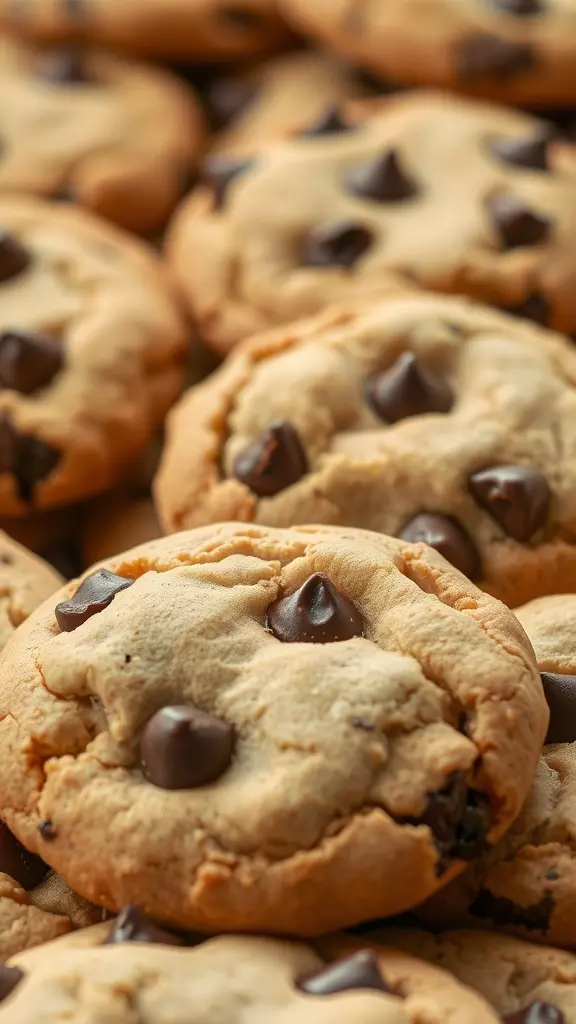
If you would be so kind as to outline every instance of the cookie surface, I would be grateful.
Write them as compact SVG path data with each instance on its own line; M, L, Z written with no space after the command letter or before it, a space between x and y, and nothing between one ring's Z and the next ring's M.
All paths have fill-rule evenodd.
M0 772L1 812L10 828L87 899L116 910L130 902L155 918L188 928L318 934L337 926L397 911L422 900L493 842L517 815L531 782L547 723L547 710L528 641L512 613L477 589L430 549L360 531L311 527L284 531L229 524L163 538L110 561L107 570L65 588L20 629L0 665Z
M278 10L277 0L142 0L119 3L114 0L19 0L0 0L0 27L14 31L19 35L51 40L62 40L95 43L144 54L189 57L197 59L242 57L270 52L288 43L292 37Z
M277 526L309 521L359 527L431 543L470 578L512 606L540 594L576 587L576 550L569 540L576 529L576 351L563 337L458 298L410 293L346 311L332 310L317 318L270 333L241 346L218 373L183 397L168 421L167 442L154 492L166 532L230 518Z
M0 530L0 650L2 650L15 631L36 608L62 585L62 579L52 567L16 542Z
M111 486L130 460L148 443L180 388L186 355L186 331L169 282L157 257L143 244L80 210L32 199L6 197L0 201L0 499L0 514L10 516L74 502Z
M161 226L185 190L185 182L198 155L203 134L202 117L192 91L167 72L99 51L68 47L49 49L28 45L5 36L0 38L0 140L0 194L17 191L48 197L63 196L133 231L151 231Z
M440 86L503 102L526 104L574 104L576 98L576 0L424 0L367 0L283 0L287 15L293 18L296 27L316 36L359 64L402 84Z
M297 138L268 146L254 159L233 160L214 169L212 184L197 188L177 211L168 239L168 254L186 298L206 340L223 353L254 331L322 310L327 303L365 296L399 278L438 291L463 293L569 333L576 331L576 294L573 269L576 251L576 146L549 136L547 123L514 111L435 93L414 93L392 98L353 104L340 113L339 120L317 122Z

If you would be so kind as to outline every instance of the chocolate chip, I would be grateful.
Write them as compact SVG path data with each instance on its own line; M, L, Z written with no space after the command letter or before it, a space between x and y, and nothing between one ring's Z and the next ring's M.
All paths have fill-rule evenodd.
M303 243L301 251L301 263L306 266L325 267L338 266L350 269L371 246L374 240L373 232L362 224L347 219L335 221L313 228L306 237Z
M0 387L18 391L23 394L30 394L48 384L63 366L62 346L51 337L35 333L15 330L6 330L0 334Z
M154 943L179 946L185 945L179 937L164 929L157 926L134 906L125 906L112 923L111 929L107 937L102 943L102 945L123 943L128 942Z
M558 880L560 877L560 873L552 869L546 871L544 877L548 880Z
M95 614L100 612L110 605L117 594L129 587L136 581L131 578L126 578L104 569L99 569L84 579L73 597L69 600L61 602L56 606L55 613L58 624L61 630L66 632L73 631Z
M528 246L537 244L547 239L553 224L553 220L532 210L521 201L512 195L502 194L490 198L487 202L487 208L503 249L509 249Z
M315 573L306 580L299 589L289 596L278 598L269 606L266 619L266 626L280 641L291 642L322 643L344 641L363 634L364 626L362 617L355 605L336 588L327 575L323 573Z
M476 34L460 41L456 51L456 69L463 80L470 81L486 76L502 79L509 78L531 69L535 62L532 47L526 44L517 43L489 34Z
M62 85L85 84L90 81L86 71L84 52L77 47L70 45L47 51L40 59L36 69L38 77L54 85Z
M311 125L299 133L300 138L313 138L342 133L348 131L352 130L352 126L345 122L341 115L339 107L331 104L326 109Z
M78 199L73 185L67 183L58 187L51 197L54 201L58 202L73 203Z
M202 177L210 186L213 193L215 209L221 209L224 204L229 187L233 181L254 166L255 161L251 159L241 159L225 156L214 155L205 160L202 169Z
M496 466L477 472L469 478L470 489L478 501L498 523L509 537L520 542L528 542L535 533L545 525L549 511L550 499L550 490L547 480L537 469L521 466Z
M506 897L496 896L488 889L480 889L470 906L470 913L480 920L489 921L498 927L514 927L534 931L540 931L544 936L549 927L551 917L555 908L554 899L548 893L535 903L527 906L521 906Z
M565 1016L563 1012L553 1004L539 1001L535 1001L525 1008L512 1014L505 1015L502 1019L505 1024L565 1024Z
M27 270L31 262L29 253L19 241L8 230L0 230L0 283L5 282L21 274Z
M54 841L58 835L51 819L47 819L40 822L38 826L38 830L45 841L50 842Z
M285 420L273 424L235 458L233 470L235 477L259 496L272 496L298 482L308 471L308 461L301 441L295 429Z
M12 833L4 823L0 823L0 872L7 874L18 882L23 888L30 890L42 882L49 870L48 866L41 858L27 850Z
M7 998L21 981L24 977L24 973L19 967L11 967L3 963L0 967L0 1003Z
M400 538L413 543L424 542L437 551L462 573L472 580L479 576L481 567L479 555L470 537L459 523L451 517L435 513L421 513L409 522L400 533Z
M411 198L417 194L418 189L414 181L403 169L396 149L390 148L381 155L368 163L355 167L348 176L347 183L348 190L355 195L378 202L397 202Z
M402 819L407 823L428 825L432 833L440 854L438 873L442 872L453 858L469 861L475 859L488 849L487 838L491 825L491 812L488 798L483 794L469 787L465 776L459 772L453 774L447 786L441 791L429 795L426 810L420 818Z
M256 83L233 77L228 78L218 78L208 83L205 89L205 99L208 109L211 124L214 130L221 130L251 106L258 94L259 88Z
M550 711L550 720L546 740L546 744L559 743L569 743L576 740L576 675L559 674L550 672L541 672L541 678L545 695Z
M370 989L390 993L391 989L386 984L381 973L377 957L372 950L362 950L340 961L330 964L316 973L299 979L296 986L306 994L314 996L322 996L360 989Z
M550 309L550 305L547 299L543 296L531 292L522 303L515 307L509 308L507 311L513 315L529 320L546 327L549 321Z
M452 389L446 378L422 366L416 356L411 352L405 352L396 361L390 369L370 375L366 382L365 394L368 404L379 417L387 422L394 423L405 418L432 412L446 413L451 409L454 399Z
M518 138L504 137L495 140L491 147L493 154L500 160L507 164L514 166L532 170L550 171L549 156L549 146L554 133L549 126L538 127L531 135Z
M140 742L140 754L142 770L146 778L156 786L169 790L179 790L208 785L220 777L230 766L235 743L235 729L233 725L195 707L183 705L165 707L156 712L144 726Z
M58 464L61 458L61 452L36 437L29 435L19 435L14 431L14 459L12 467L17 485L20 499L27 503L33 503L34 499L36 486L41 483L51 474Z
M491 0L492 4L504 12L514 16L529 16L541 13L544 9L543 0Z

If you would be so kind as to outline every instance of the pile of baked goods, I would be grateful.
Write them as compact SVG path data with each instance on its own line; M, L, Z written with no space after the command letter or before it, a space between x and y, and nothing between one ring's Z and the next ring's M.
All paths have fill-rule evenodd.
M450 1024L576 1024L576 0L0 0L0 296L0 1024Z

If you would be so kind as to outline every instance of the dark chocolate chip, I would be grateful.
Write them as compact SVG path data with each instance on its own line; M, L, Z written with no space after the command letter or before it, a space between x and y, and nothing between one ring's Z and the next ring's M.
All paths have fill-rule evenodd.
M378 202L397 202L411 198L418 193L418 188L415 182L403 169L396 149L390 148L381 155L368 163L353 168L347 179L348 190L355 195Z
M548 880L554 881L560 879L560 874L556 871L552 869L546 871L544 877Z
M497 139L493 142L491 148L493 153L497 158L505 163L513 166L533 170L550 171L549 156L549 146L554 133L549 126L538 127L531 135L518 138L504 137Z
M233 470L235 477L259 496L272 496L298 482L308 471L308 463L306 454L296 430L285 420L273 424L235 458Z
M21 274L27 270L30 264L30 255L24 246L7 230L0 230L0 283L5 282Z
M156 786L169 790L179 790L208 785L218 779L230 766L235 744L235 729L233 725L195 707L183 705L165 707L156 712L144 726L140 742L140 755L142 769L146 778Z
M544 5L543 0L491 0L492 4L499 9L508 14L519 17L535 15L541 13L544 9Z
M540 325L547 326L550 314L550 305L547 299L543 296L534 293L530 293L523 302L516 306L506 310L513 315L530 320Z
M354 604L337 589L325 573L315 573L306 580L299 589L289 596L276 599L268 608L266 619L266 627L280 640L287 642L324 643L349 640L354 637L362 636L364 627L362 616Z
M361 950L345 959L330 964L314 974L299 979L296 986L306 994L314 996L322 996L360 989L370 989L388 993L392 992L383 979L377 958L373 950Z
M259 88L257 84L240 78L233 77L227 78L216 78L216 79L208 83L205 89L205 101L207 105L211 124L214 130L221 130L251 106L258 94Z
M213 193L215 209L221 209L224 205L228 190L233 181L254 166L255 161L251 159L240 159L227 156L220 156L214 155L205 160L202 169L202 177L210 186Z
M553 220L532 210L516 197L506 194L492 196L487 202L487 208L503 249L510 249L534 245L547 239L553 224Z
M47 385L60 370L63 364L63 355L62 346L50 336L15 330L6 330L0 334L0 387L18 391L23 394L30 394Z
M515 42L489 34L476 34L460 41L456 53L456 66L461 79L469 82L482 77L493 77L499 79L506 79L532 69L535 63L534 53L531 46Z
M56 189L51 198L57 202L65 202L67 203L76 201L77 197L74 187L70 183L66 184L63 184Z
M7 874L18 882L23 888L30 890L42 882L49 870L48 866L41 858L27 850L12 833L4 823L0 823L0 872Z
M535 1001L525 1008L512 1014L505 1015L502 1019L505 1024L565 1024L565 1016L563 1012L553 1004L539 1001Z
M373 232L364 225L352 220L338 220L313 228L304 240L301 251L301 263L306 266L325 267L338 266L350 269L371 246L374 240Z
M54 841L58 835L51 819L47 819L39 823L38 830L45 841L50 842Z
M454 773L444 790L429 795L427 806L423 815L417 819L403 819L414 824L425 824L430 828L440 854L439 873L443 872L450 861L455 858L469 862L488 850L487 837L491 827L491 811L488 798L483 794L469 787L465 776L461 773Z
M99 569L84 579L73 597L69 600L61 602L55 607L55 613L58 624L62 631L73 631L95 614L100 612L109 606L117 594L129 587L136 581L131 578L126 578L104 569Z
M494 466L475 473L469 479L470 489L478 501L498 523L509 537L520 542L528 542L535 533L545 525L550 507L550 490L547 480L537 469L521 466Z
M159 927L151 920L143 914L134 906L125 906L114 920L110 932L101 945L124 943L128 942L153 943L180 946L184 944L182 940L171 932Z
M555 907L554 900L550 894L546 894L537 902L524 907L505 897L497 896L487 889L480 889L470 906L470 913L480 920L487 921L499 927L517 927L532 931L538 931L545 935L549 927L551 917Z
M446 378L422 366L416 356L411 352L405 352L396 361L390 369L370 375L366 382L365 394L368 404L379 417L387 422L394 423L405 418L432 412L445 413L449 412L453 404L454 398L451 387Z
M14 432L14 461L12 467L21 500L27 503L33 503L36 486L44 481L53 471L60 461L61 455L60 451L31 435L19 435Z
M476 579L480 574L480 558L472 540L460 524L453 518L445 515L434 513L422 513L410 521L401 532L400 538L413 543L424 542L436 550L454 566L470 579Z
M85 84L90 81L86 73L85 58L83 51L77 47L71 45L50 50L43 54L36 67L37 76L53 85L64 85Z
M546 744L559 743L569 743L576 740L576 675L559 674L550 672L541 672L541 678L545 695L550 711L550 718L546 740Z
M319 137L341 133L352 130L352 126L345 122L341 115L339 107L331 104L326 109L311 125L299 133L301 138L312 138Z
M13 967L2 964L0 967L0 1003L7 998L21 981L24 977L24 973L19 967Z

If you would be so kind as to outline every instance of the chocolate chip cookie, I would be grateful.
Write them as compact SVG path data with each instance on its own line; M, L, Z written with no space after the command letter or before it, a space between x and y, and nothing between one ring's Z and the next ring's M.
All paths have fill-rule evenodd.
M133 52L195 58L201 60L245 57L274 51L290 41L292 36L278 10L277 0L143 0L124 2L113 0L0 0L0 27L24 36L42 39L96 43Z
M285 10L297 28L310 33L359 64L402 84L440 86L503 102L535 105L576 103L576 0L408 0L282 0Z
M229 524L178 534L135 549L63 589L19 630L0 664L0 812L19 839L51 865L85 898L114 910L130 902L160 920L185 928L313 934L415 905L487 849L517 815L529 789L547 726L548 713L530 646L516 619L504 606L478 590L431 549L361 531L312 527L284 530Z
M0 650L2 650L17 628L29 615L37 607L61 586L62 580L56 571L0 530ZM0 872L3 870L0 862Z
M158 258L143 244L81 210L27 198L0 198L0 515L12 516L73 502L108 488L123 474L130 460L149 442L182 384L186 354L186 330L169 282Z
M438 291L463 293L566 332L576 332L576 146L557 139L547 123L520 113L434 93L414 93L356 104L314 121L294 139L261 148L256 158L231 158L206 165L210 182L193 192L175 217L168 241L168 254L191 309L206 340L223 353L251 332L321 310L327 303L366 296L397 278Z
M213 521L235 519L277 526L311 522L360 527L431 544L465 574L512 606L538 595L576 587L576 350L561 336L459 298L412 293L346 310L333 309L312 320L264 335L240 347L217 374L186 394L169 419L165 452L155 486L157 503L166 532Z

